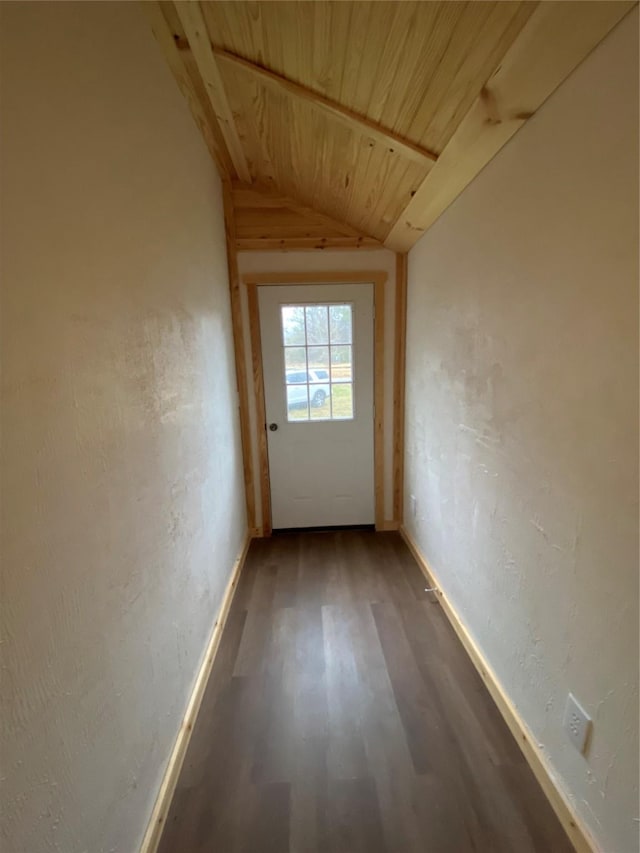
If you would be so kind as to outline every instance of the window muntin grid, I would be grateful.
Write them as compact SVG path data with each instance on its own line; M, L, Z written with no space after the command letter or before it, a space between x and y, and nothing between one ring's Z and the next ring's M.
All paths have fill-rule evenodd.
M287 415L288 422L335 421L353 420L354 415L353 372L353 310L350 303L310 304L281 305L281 324Z

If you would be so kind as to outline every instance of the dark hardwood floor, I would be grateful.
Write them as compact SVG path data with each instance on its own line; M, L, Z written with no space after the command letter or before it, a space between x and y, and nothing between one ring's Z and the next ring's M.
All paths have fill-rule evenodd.
M325 853L388 853L492 851L562 853L572 848L495 706L439 606L427 600L423 576L398 534L352 530L282 535L252 542L160 844L160 853Z

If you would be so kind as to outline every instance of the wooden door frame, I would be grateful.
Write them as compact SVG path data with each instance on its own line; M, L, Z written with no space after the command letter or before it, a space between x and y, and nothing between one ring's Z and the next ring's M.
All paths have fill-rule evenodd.
M396 253L394 352L394 367L393 436L393 517L395 526L400 526L404 519L404 451L405 417L406 332L407 302L408 254Z
M376 531L385 529L384 518L384 346L385 286L389 275L384 270L369 271L347 271L279 273L250 273L243 275L243 281L247 289L253 383L255 403L261 501L262 505L262 536L269 537L272 532L270 478L266 427L266 412L258 296L258 287L268 285L344 284L373 284L374 290L374 480L375 524Z

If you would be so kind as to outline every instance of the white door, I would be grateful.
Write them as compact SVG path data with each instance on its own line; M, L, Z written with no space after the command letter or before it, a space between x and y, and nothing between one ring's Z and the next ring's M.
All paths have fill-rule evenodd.
M374 422L373 401L374 351L373 284L313 284L305 285L259 286L258 291L266 412L273 529L369 524L374 524Z

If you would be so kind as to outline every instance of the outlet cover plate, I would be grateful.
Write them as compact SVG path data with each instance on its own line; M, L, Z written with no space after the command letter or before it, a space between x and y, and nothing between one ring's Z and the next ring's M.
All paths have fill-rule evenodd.
M584 754L588 741L592 724L591 719L583 708L573 694L569 693L566 704L563 722L563 727L573 744L580 753Z
M416 496L414 495L410 495L409 498L411 515L412 517L416 517L417 509L417 503Z

